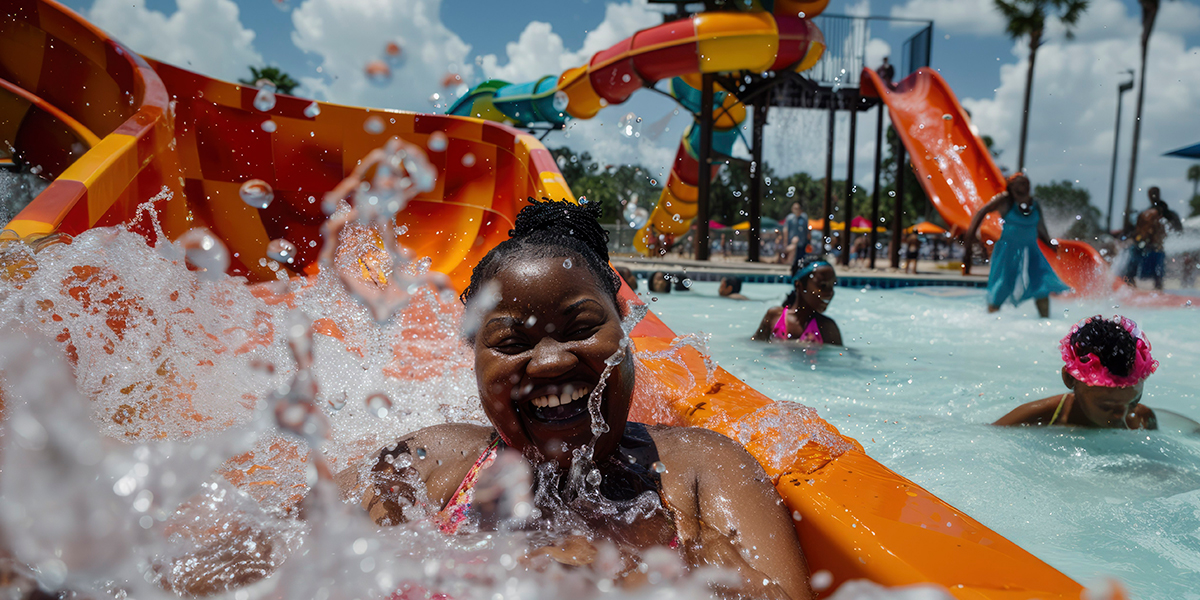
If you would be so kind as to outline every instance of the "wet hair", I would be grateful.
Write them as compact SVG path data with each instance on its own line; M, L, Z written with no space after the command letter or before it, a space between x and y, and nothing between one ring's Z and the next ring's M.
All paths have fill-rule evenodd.
M732 294L740 293L742 286L742 278L735 276L726 276L722 278L722 282L728 284Z
M1014 183L1019 180L1024 180L1027 184L1031 184L1028 177L1024 172L1017 172L1006 178L1006 189Z
M622 313L623 304L617 300L621 279L610 266L607 246L609 234L599 224L600 207L596 203L579 205L566 201L536 200L530 197L529 204L519 212L513 229L509 231L510 238L502 242L488 252L472 271L470 282L459 298L466 305L486 282L494 278L502 268L520 259L538 259L577 256Z
M815 269L802 278L793 280L793 286L781 305L787 307L792 305L796 301L797 290L796 283L800 281L802 287L806 286L808 281L815 275ZM806 255L793 266L793 273L797 273L812 264L818 262L825 262L824 257L817 255Z
M648 290L653 293L670 293L671 289L671 282L672 276L664 271L656 271L650 275L647 282ZM666 283L666 287L661 290L654 290L655 283L655 279L660 276Z
M614 268L624 281L633 291L637 291L638 287L638 280L631 270L627 267L622 266Z
M1071 337L1070 343L1078 356L1083 357L1091 354L1097 357L1104 368L1116 377L1127 377L1133 370L1137 348L1136 338L1118 323L1099 316L1094 316L1085 321Z

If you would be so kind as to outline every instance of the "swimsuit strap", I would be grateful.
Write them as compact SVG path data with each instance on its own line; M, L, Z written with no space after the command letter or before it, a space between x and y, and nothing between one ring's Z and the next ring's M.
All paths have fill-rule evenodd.
M787 331L787 321L788 307L783 305L781 314L773 329L773 334L776 338L785 340L789 339Z
M493 463L496 459L501 442L498 435L493 434L493 439L468 471L462 482L443 509L433 517L442 533L455 534L467 519L467 514L474 497L474 487L481 472Z
M1058 405L1049 422L1050 425L1054 425L1056 421L1065 404L1065 402L1069 393L1064 393L1060 399Z

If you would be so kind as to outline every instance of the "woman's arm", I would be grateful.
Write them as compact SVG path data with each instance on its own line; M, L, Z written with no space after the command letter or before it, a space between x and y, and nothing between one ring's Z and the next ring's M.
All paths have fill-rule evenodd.
M671 428L669 436L655 435L662 458L672 476L663 478L664 491L678 514L679 533L687 560L694 566L709 564L738 570L744 583L740 590L717 590L734 597L777 598L787 600L807 600L812 598L807 565L789 511L758 462L739 445L723 435L701 428Z
M1038 216L1037 233L1040 240L1056 252L1059 250L1059 245L1051 239L1046 228L1044 216L1039 209Z
M1056 396L1027 403L1019 406L993 423L993 425L1000 426L1029 425L1052 424L1048 422L1062 397Z
M833 319L820 314L818 318L818 325L822 338L826 344L835 345L839 346L844 345L840 329Z
M480 456L490 440L491 430L481 426L465 424L447 424L425 428L407 436L380 451L374 465L367 472L352 466L338 475L337 479L344 492L352 496L361 495L361 504L375 522L381 525L397 525L409 521L419 513L438 511L455 491L473 462Z
M782 312L782 307L771 307L765 314L756 332L751 339L754 341L768 341L771 337L774 325L778 320Z
M999 209L1002 204L1009 201L1009 197L1007 192L1001 192L994 197L974 214L965 234L964 241L969 244L975 236L977 231L986 215L991 212Z

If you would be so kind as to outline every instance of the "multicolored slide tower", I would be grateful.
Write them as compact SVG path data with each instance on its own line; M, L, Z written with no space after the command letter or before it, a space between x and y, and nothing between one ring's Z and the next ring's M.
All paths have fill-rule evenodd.
M625 102L637 90L669 79L667 92L698 119L702 110L713 111L713 148L717 153L729 154L739 134L738 128L746 116L746 108L735 95L717 87L712 107L701 106L701 74L735 72L804 71L813 67L825 52L824 37L811 19L825 10L829 0L776 0L769 12L759 2L747 3L745 12L707 12L646 29L594 55L587 64L528 83L516 84L491 79L471 89L449 109L448 114L481 118L521 126L537 123L563 124L568 118L591 119L604 107ZM700 128L695 120L683 134L672 169L656 206L633 240L636 248L644 255L686 233L697 214L698 202ZM715 176L715 166L706 176Z

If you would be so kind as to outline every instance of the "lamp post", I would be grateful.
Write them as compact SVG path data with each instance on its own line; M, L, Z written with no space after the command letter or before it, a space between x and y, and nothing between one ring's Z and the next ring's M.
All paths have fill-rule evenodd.
M1134 84L1133 78L1134 70L1127 70L1123 72L1130 74L1130 80L1119 84L1118 91L1118 99L1116 115L1116 121L1114 129L1114 146L1110 179L1110 186L1107 216L1109 233L1113 230L1113 222L1112 222L1114 203L1115 181L1118 155L1120 127L1123 95L1132 89Z

